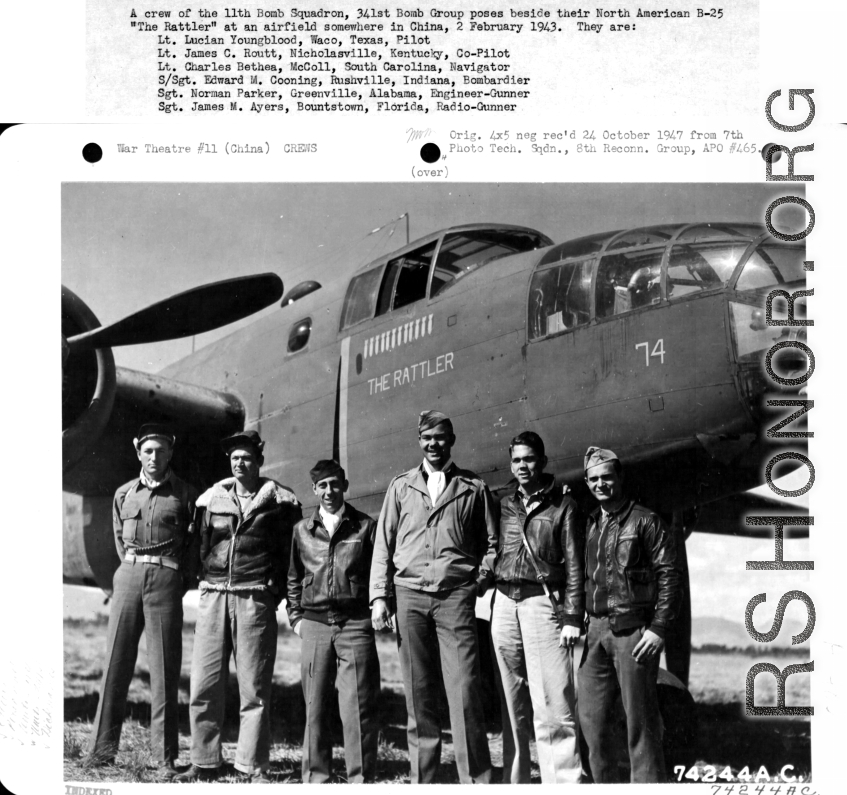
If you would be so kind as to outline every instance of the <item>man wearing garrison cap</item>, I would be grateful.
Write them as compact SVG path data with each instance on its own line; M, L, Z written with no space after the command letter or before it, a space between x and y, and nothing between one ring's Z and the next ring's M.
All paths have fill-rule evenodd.
M277 642L276 609L285 596L286 574L293 525L301 518L300 504L291 490L273 480L261 476L264 443L256 431L248 430L223 439L221 445L229 460L233 477L220 481L201 495L197 504L204 510L200 528L200 552L203 569L193 651L189 708L191 735L191 768L174 779L179 783L216 779L222 771L221 739L230 656L234 654L240 695L240 726L234 766L254 783L268 783L270 744L270 697Z
M394 478L389 485L378 523L370 582L373 628L380 630L391 626L392 603L396 602L396 628L408 715L407 731L412 783L435 783L440 761L439 675L443 680L448 702L457 769L461 783L489 783L491 768L483 715L479 652L474 610L481 563L485 558L490 569L497 547L497 528L492 497L483 481L470 471L458 468L450 459L455 437L450 419L440 411L421 412L418 425L422 464Z
M347 780L351 783L371 782L375 779L378 737L377 706L380 689L379 664L370 617L368 583L377 522L343 500L348 484L344 470L335 460L325 459L317 462L310 474L318 504L310 515L295 525L288 579L288 616L292 628L301 639L301 677L306 707L306 716L302 758L303 783L322 783L331 779L332 741L329 721L334 688L338 690L338 704L343 730Z
M173 777L178 752L178 689L182 655L182 598L198 568L196 536L192 522L198 490L178 477L169 467L176 438L169 427L153 423L142 425L132 443L141 466L140 475L118 488L113 501L113 522L116 545L121 564L115 573L109 620L107 650L99 702L90 740L88 765L113 763L118 749L128 690L133 676L140 636L145 631L151 691L150 750L159 767L160 780Z
M580 724L588 747L591 772L596 783L617 782L616 755L612 746L612 709L619 686L626 719L631 781L645 783L665 781L661 720L656 687L659 661L666 631L678 612L682 594L673 539L658 515L628 499L624 491L621 464L614 452L590 446L584 460L586 484L600 505L589 515L586 531L586 609L589 616L588 632L578 675Z

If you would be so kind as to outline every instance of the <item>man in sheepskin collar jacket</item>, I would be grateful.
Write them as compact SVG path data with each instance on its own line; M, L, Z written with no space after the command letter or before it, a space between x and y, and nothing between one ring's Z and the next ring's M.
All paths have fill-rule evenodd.
M221 732L230 654L234 654L241 698L239 735L234 767L258 783L267 782L270 747L270 698L277 639L276 609L284 596L293 525L302 518L300 505L292 491L274 481L260 476L264 443L255 431L248 431L223 439L222 446L230 460L233 476L218 483L201 495L196 505L204 510L200 531L201 556L203 572L193 654L189 713L191 728L191 769L175 778L181 782L216 779L222 770Z
M244 509L240 508L243 501L236 477L220 481L200 496L197 505L204 510L200 533L200 551L203 570L203 589L235 592L242 591L267 590L277 607L284 598L291 538L291 526L302 518L299 504L292 491L272 480L261 478L257 489ZM285 532L279 532L282 523Z

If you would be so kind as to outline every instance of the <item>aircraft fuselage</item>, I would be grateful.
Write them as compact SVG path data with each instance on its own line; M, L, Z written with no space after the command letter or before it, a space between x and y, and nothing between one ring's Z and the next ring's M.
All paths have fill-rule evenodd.
M636 243L614 249L615 235L530 250L493 259L451 277L436 254L446 237L430 236L363 268L353 279L336 281L171 365L161 375L236 396L244 406L244 427L258 430L266 441L264 474L291 487L306 506L315 504L308 472L317 459L336 456L349 474L349 501L377 516L391 477L418 464L417 417L421 410L437 408L452 418L457 437L453 459L480 474L494 490L510 481L508 442L522 430L536 430L546 442L549 472L580 489L583 451L593 443L616 450L625 465L630 492L658 511L678 511L760 485L768 448L760 430L759 401L748 374L778 334L756 318L764 297L755 291L771 270L777 283L783 278L758 248L768 236L753 228L726 231L726 243L713 243L722 228L676 226L634 238ZM110 479L87 474L84 465L67 479L73 490L102 498L101 515L115 487L136 474L126 428L116 420L91 454L112 456ZM200 464L196 474L208 482L228 473L215 439L194 439L182 454ZM421 297L410 301L412 264L435 262L417 287ZM723 273L715 256L721 245L736 258ZM703 229L709 248L682 238ZM354 305L370 289L359 316ZM114 445L127 447L122 457L115 457Z

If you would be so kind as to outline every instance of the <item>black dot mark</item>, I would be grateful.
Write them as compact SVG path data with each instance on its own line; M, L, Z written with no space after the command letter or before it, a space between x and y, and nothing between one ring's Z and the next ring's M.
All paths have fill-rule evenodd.
M441 154L440 149L437 144L429 142L425 144L421 147L420 154L422 160L427 163L434 163L440 158Z
M102 158L103 153L101 147L96 143L91 142L85 145L82 151L82 155L85 160L90 163L98 163Z
M762 148L761 153L762 158L767 162L776 163L781 159L782 153L777 144L769 143Z

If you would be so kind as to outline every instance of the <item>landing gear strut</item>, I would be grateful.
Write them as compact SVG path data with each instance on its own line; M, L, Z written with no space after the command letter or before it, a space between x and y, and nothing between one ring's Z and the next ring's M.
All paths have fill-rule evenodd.
M677 550L677 562L683 586L682 602L677 618L668 629L665 640L665 650L667 669L687 687L689 678L690 666L692 625L691 610L691 595L686 546L686 541L693 531L697 513L690 511L678 511L674 513L670 524Z

